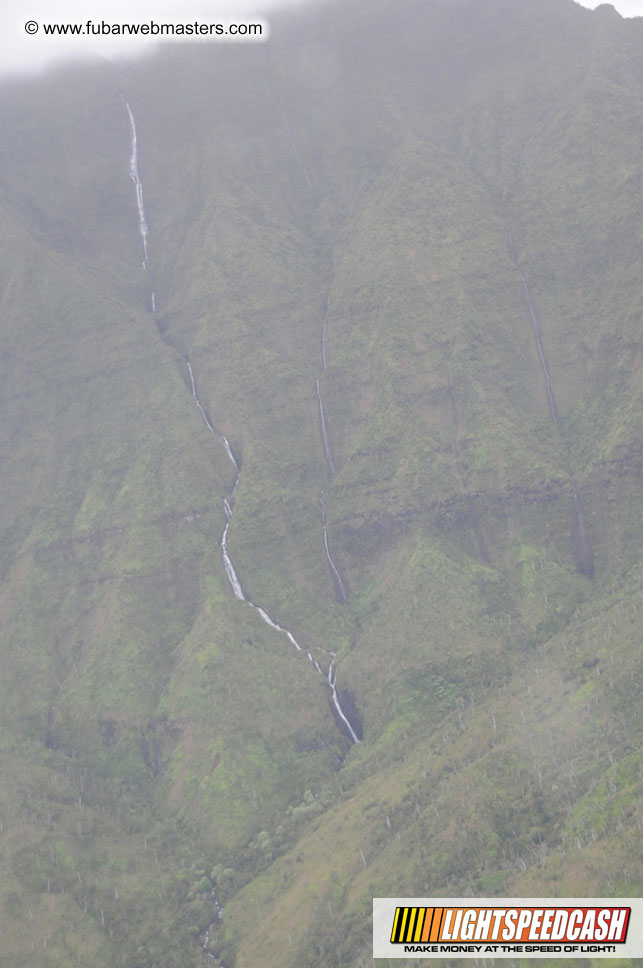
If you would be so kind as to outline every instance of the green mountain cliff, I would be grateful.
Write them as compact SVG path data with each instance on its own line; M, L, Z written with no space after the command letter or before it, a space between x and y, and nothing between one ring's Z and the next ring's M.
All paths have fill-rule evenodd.
M129 66L83 66L0 86L0 288L2 421L0 763L0 965L96 968L207 965L317 968L370 965L372 896L636 895L641 890L643 514L642 394L643 23L623 20L607 4L592 13L567 0L338 0L274 15L267 45L170 47ZM227 500L229 557L246 598L292 635L300 649L233 593L221 560ZM130 105L150 248L145 265L131 165Z

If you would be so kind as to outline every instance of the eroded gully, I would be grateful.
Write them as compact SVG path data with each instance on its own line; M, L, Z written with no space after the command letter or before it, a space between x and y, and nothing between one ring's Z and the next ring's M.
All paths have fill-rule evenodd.
M524 300L529 314L544 381L550 418L555 425L567 451L569 451L569 445L560 422L558 409L554 394L550 370L542 342L542 332L538 312L524 273L519 264L517 252L510 228L508 234L508 246L510 258L518 270L520 276ZM573 473L568 469L572 491L572 516L573 520L572 539L572 550L577 570L591 578L594 574L594 561L593 550L586 526L582 507Z
M302 647L291 631L276 621L268 611L248 598L229 553L228 537L233 515L235 495L239 484L242 468L234 453L226 436L216 430L198 395L196 376L190 357L185 356L184 361L187 368L192 396L209 433L220 442L235 470L235 478L230 495L223 498L225 525L220 542L222 562L229 586L235 598L244 602L255 611L262 621L273 630L284 635L296 650L307 656L312 668L328 682L331 702L336 720L342 731L354 743L359 743L360 739L341 704L336 685L337 673L335 652L316 646L315 650L325 657L328 667L326 673L311 650ZM129 175L135 187L139 226L144 258L142 264L145 273L150 280L152 312L156 312L156 298L148 270L149 246L149 232L145 215L142 183L139 175L137 131L134 116L129 103L125 100L130 126L130 156ZM334 562L329 549L322 493L322 522L326 554L337 596L342 600L346 600L346 587ZM323 411L318 382L318 396L322 415ZM329 444L328 454L332 455Z
M319 498L325 555L336 598L340 603L345 604L348 600L349 594L348 587L331 552L326 523L326 509L323 489L321 489ZM332 478L336 473L336 466L328 432L323 404L320 379L316 379L316 392L318 403L321 435L329 474ZM328 317L329 304L327 299L321 340L322 356L322 376L326 369L326 333Z
M319 428L329 477L334 478L338 472L333 450L322 395L322 380L327 367L326 336L330 300L326 299L325 313L321 336L322 366L321 377L315 380L315 389L318 408ZM319 498L324 549L329 572L336 599L341 604L346 604L350 595L347 583L341 574L330 548L326 523L326 512L323 489L321 489ZM287 117L278 100L270 82L268 87L272 101L281 120L293 154L302 172L308 191L308 201L311 218L314 214L312 202L315 192L311 178L298 147Z

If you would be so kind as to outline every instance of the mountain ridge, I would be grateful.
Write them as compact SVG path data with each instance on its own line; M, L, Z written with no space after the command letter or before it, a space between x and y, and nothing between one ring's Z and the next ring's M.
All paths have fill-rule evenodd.
M635 636L641 597L639 252L640 24L557 0L363 5L355 0L275 14L270 43L259 48L171 48L130 66L58 70L48 80L1 85L0 110L8 140L0 158L2 238L4 456L2 755L9 782L2 794L4 913L11 964L48 965L179 964L276 965L364 964L370 957L370 897L378 895L636 894L640 853L640 650ZM135 120L149 250L145 269L131 166L131 131L124 96ZM244 595L293 636L301 651L233 593L220 555L225 525L229 555ZM359 744L340 730L328 680L329 653L336 653L338 702L359 729ZM348 591L343 602L328 562L330 554ZM260 936L247 921L248 910L263 918ZM578 507L594 559L580 539Z

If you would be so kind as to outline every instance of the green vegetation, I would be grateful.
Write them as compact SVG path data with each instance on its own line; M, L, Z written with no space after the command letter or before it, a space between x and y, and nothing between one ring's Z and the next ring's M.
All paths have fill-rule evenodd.
M558 0L337 0L273 16L269 45L171 47L130 66L79 67L0 87L0 113L6 145L0 154L0 284L3 501L0 511L2 674L0 678L0 964L45 968L167 968L216 964L239 968L359 968L371 963L371 898L398 895L622 895L640 892L643 775L640 622L643 601L641 243L641 24ZM324 677L229 590L218 546L235 475L224 448L207 429L192 398L185 356L194 368L201 402L242 463L229 534L229 550L246 593L326 664L321 649L336 651L340 701L363 726L363 742L353 746L336 726ZM507 238L508 227L538 309L561 427L549 419L541 365ZM135 115L150 241L149 273L142 271L124 91ZM593 580L575 566L573 486L577 488L596 562ZM330 546L351 592L347 605L337 604L325 554L318 499L323 487ZM329 480L319 427L315 380L320 380L338 473Z

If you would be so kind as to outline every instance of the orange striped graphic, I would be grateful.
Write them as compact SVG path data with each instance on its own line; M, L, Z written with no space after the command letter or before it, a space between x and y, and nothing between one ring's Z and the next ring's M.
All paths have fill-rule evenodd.
M391 936L391 943L424 943L439 941L445 908L407 907L396 907Z

